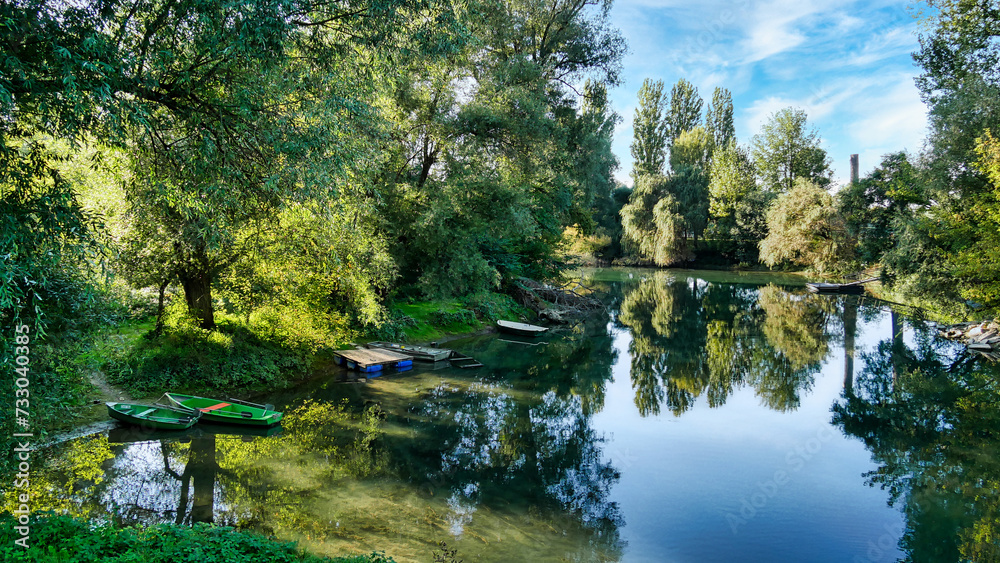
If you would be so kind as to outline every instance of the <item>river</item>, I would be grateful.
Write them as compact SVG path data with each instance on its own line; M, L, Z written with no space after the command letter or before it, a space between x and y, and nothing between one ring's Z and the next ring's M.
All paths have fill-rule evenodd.
M477 369L418 367L364 381L345 381L342 374L327 375L271 397L286 413L284 424L270 435L244 435L213 427L176 434L116 428L65 442L40 452L32 483L35 506L123 524L207 521L259 530L327 555L384 551L398 562L431 561L447 547L466 561L619 561L623 562L989 560L997 556L1000 525L1000 396L996 366L967 354L961 346L936 338L934 326L864 296L814 296L789 277L712 272L610 269L585 272L585 284L600 290L607 307L584 322L535 340L490 334L458 339L447 344L485 364Z

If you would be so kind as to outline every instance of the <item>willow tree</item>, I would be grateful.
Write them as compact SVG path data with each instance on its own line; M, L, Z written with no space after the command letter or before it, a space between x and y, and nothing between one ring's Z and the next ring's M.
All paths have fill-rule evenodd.
M466 41L439 63L414 60L405 68L392 69L393 76L380 102L391 121L388 149L391 159L379 177L388 196L378 208L386 213L384 229L396 239L397 256L407 283L430 295L468 294L497 288L503 282L519 276L544 277L554 274L560 266L554 252L566 226L589 222L595 197L610 188L614 160L608 148L614 117L607 104L605 87L617 83L624 43L609 23L609 2L565 1L483 3L456 16Z
M703 170L697 167L687 167L671 177L659 176L640 176L627 204L621 210L623 234L623 244L628 252L662 266L668 266L690 260L694 257L694 245L706 226L708 213L707 178Z
M779 197L770 208L767 215L768 235L760 244L760 258L766 264L772 267L786 261L795 264L809 267L821 272L834 270L842 266L853 257L854 246L847 233L844 219L840 214L832 196L816 184L800 178L795 183L792 189Z

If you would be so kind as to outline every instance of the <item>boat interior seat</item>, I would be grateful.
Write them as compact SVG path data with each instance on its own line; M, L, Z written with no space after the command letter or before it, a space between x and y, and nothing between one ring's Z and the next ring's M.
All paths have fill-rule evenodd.
M140 418L150 414L157 410L156 408L150 408L142 412L138 413L133 416L140 417Z

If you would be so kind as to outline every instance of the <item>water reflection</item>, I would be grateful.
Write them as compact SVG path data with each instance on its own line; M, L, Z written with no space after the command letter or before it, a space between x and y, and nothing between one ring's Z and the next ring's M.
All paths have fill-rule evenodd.
M608 294L609 308L582 324L531 342L485 335L450 344L486 364L478 370L420 369L364 384L318 380L274 398L287 412L281 435L234 435L197 428L185 434L116 430L54 446L32 473L33 507L123 523L210 522L249 528L299 542L315 554L336 555L384 550L398 561L428 561L442 539L466 561L628 561L627 530L654 530L656 554L691 561L766 552L787 548L788 560L811 560L810 542L787 537L789 528L822 537L808 522L811 516L843 533L838 502L849 515L866 484L885 488L906 517L906 530L886 536L914 561L999 560L1000 420L995 370L955 354L954 347L934 341L931 330L860 296L815 296L793 287L756 283L733 283L682 273L649 272L619 281L589 280ZM738 538L713 507L728 511L757 486L756 477L736 478L737 474L773 476L802 435L787 420L829 428L829 409L837 394L833 422L867 447L837 435L816 459L759 507ZM617 501L626 487L638 487L644 509L627 515ZM598 422L602 416L624 418L614 445ZM626 432L647 450L620 451ZM856 551L829 552L827 560L849 560ZM834 477L845 454L854 470ZM840 484L832 499L818 488ZM13 506L13 491L4 492L5 507ZM627 341L627 357L614 352Z
M848 434L861 438L880 467L864 476L867 484L888 490L891 504L901 506L907 522L899 544L913 561L1000 561L1000 444L1000 409L996 367L955 351L955 347L932 337L933 332L915 322L912 346L903 342L903 321L894 315L890 333L872 351L862 354L865 366L858 375L852 388L834 408L834 422Z
M791 290L772 285L761 287L730 284L710 284L698 279L658 271L625 292L618 321L630 331L632 339L629 350L636 407L643 416L659 414L662 405L677 416L685 412L704 394L710 407L722 406L737 388L752 386L764 405L779 412L794 409L799 405L801 395L809 390L822 363L829 353L831 321L837 312L838 301L814 296L802 290Z

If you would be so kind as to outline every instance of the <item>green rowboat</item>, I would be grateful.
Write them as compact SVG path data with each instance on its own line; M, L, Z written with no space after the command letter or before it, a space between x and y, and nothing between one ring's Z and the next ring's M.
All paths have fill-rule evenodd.
M251 426L271 426L280 422L283 413L272 409L270 405L259 405L245 402L234 399L222 400L192 396L175 393L166 393L165 395L170 402L179 407L191 411L200 412L202 422L232 424Z
M190 428L199 420L200 413L163 405L155 405L107 402L106 406L111 417L126 423L152 429L171 430L182 430Z

